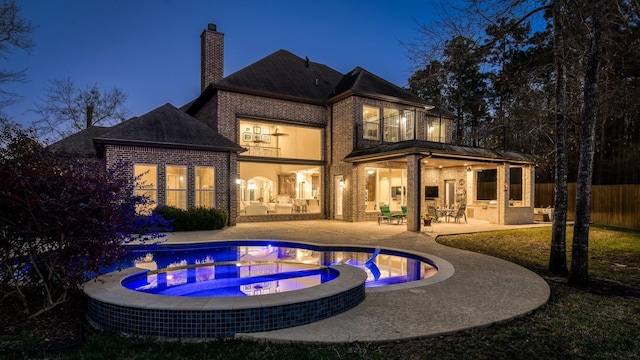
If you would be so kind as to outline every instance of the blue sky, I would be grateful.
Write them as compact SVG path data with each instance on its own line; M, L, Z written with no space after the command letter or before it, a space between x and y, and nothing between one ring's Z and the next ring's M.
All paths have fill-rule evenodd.
M158 0L17 0L23 15L35 26L34 38L35 46L29 55L17 50L8 56L6 68L26 69L27 83L2 86L22 96L22 100L3 110L11 119L26 125L36 118L29 110L42 95L49 80L70 77L79 88L96 84L102 89L120 88L128 94L127 105L131 116L139 116L167 102L179 107L198 96L200 89L200 35L209 22L217 24L218 31L225 34L225 77L279 49L288 50L301 57L325 64L343 73L360 66L400 86L405 86L413 66L402 43L418 39L418 24L428 24L432 19L435 1L422 0L370 1L283 1Z

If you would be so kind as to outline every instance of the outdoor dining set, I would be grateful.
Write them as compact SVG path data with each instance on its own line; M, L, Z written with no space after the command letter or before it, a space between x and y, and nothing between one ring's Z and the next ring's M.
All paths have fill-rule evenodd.
M427 205L427 214L422 216L423 221L427 219L429 223L434 222L444 222L442 221L450 222L451 219L458 224L463 217L466 224L467 222L466 211L466 205L463 202L454 208L436 208L435 206ZM379 225L384 222L388 224L402 224L407 215L407 206L401 206L402 212L400 213L390 211L389 206L384 205L380 207L380 213L377 220Z

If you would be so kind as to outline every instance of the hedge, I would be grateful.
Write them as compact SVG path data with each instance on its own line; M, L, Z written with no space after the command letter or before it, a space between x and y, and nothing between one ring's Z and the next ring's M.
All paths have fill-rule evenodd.
M155 209L154 213L171 222L170 226L174 232L183 231L212 230L224 228L227 223L228 215L226 211L212 208L204 208L200 207L194 208L190 208L186 210L168 206L160 206Z

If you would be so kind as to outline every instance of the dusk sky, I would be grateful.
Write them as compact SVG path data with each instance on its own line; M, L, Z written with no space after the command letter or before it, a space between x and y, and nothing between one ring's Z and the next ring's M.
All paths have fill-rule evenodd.
M127 104L131 117L141 115L168 102L179 107L198 96L200 89L200 35L209 23L215 23L219 32L225 33L225 76L230 74L280 49L285 49L303 58L307 55L311 61L325 64L343 73L360 66L400 86L405 86L413 66L402 43L417 40L419 24L430 24L434 15L434 0L359 1L330 0L321 2L293 0L272 1L162 0L57 0L17 0L23 15L34 27L34 47L30 55L18 50L8 55L6 66L12 70L26 68L27 83L2 86L22 96L22 100L3 110L11 119L26 125L35 120L34 102L43 96L49 80L69 77L81 88L95 84L104 90L117 87L128 93Z

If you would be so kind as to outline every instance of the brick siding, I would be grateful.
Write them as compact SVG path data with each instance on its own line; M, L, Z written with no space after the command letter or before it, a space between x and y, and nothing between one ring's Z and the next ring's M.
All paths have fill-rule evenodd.
M195 207L195 166L206 166L214 168L215 191L214 196L215 208L227 211L229 215L229 225L235 225L237 216L236 188L235 183L231 184L237 176L237 169L228 165L236 163L237 154L233 153L193 150L114 145L106 145L105 156L107 160L107 168L118 162L153 164L158 166L157 171L158 204L166 204L166 165L173 165L186 166L188 183L187 192L187 208ZM133 166L131 166L129 175L133 178Z

